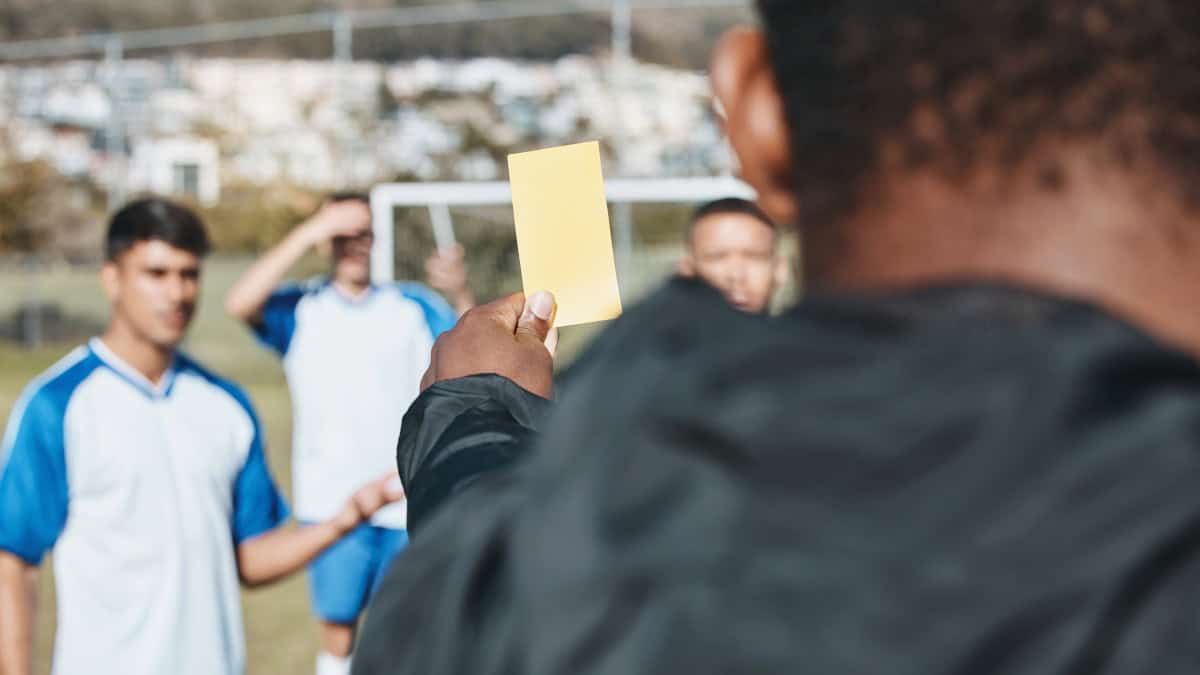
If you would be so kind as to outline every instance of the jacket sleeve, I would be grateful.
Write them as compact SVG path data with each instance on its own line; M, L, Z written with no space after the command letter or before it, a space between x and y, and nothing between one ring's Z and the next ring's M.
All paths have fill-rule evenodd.
M647 472L648 445L664 440L656 431L648 434L642 418L661 404L659 383L688 388L678 377L676 355L687 351L711 316L691 303L689 294L675 293L632 309L611 325L557 383L560 393L553 405L497 375L482 375L439 383L420 395L404 417L398 451L399 469L409 495L409 526L415 529L410 547L394 562L375 593L355 651L353 675L507 675L511 673L582 672L574 658L557 646L588 644L596 624L622 623L624 614L613 613L627 598L603 583L585 584L589 592L602 593L604 602L586 603L587 620L565 619L545 603L558 603L563 583L581 565L614 560L595 549L602 529L594 510L611 508L640 510L655 477L633 480ZM672 452L665 470L687 495L696 493L696 472L708 470L705 464L687 471L688 455ZM614 506L610 498L615 487L628 484L638 496ZM714 525L705 521L703 535L688 537L687 542L711 548L706 537ZM708 305L737 318L714 290ZM653 539L642 527L624 527L618 531ZM550 651L534 648L533 636L539 645L555 645ZM614 638L626 632L597 629ZM646 340L647 331L666 336ZM611 667L607 672L635 672Z
M526 392L510 381L497 375L479 375L435 384L420 395L403 418L397 460L409 501L408 527L413 533L412 544L391 568L376 591L354 655L353 672L359 675L480 672L480 642L465 650L460 629L502 603L512 587L495 574L495 566L506 560L511 528L528 489L522 480L539 433L535 430L551 402Z
M551 402L524 390L509 380L498 375L478 375L439 383L431 387L416 400L404 417L397 452L397 462L409 501L409 530L415 534L441 506L485 475L510 467L529 452L537 436L536 428Z

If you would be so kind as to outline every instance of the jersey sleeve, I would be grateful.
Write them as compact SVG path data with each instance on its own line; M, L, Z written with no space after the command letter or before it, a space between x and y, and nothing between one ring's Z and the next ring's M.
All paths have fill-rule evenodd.
M271 475L267 464L262 433L258 420L254 417L254 434L245 463L236 477L233 494L233 517L232 528L235 544L239 544L276 528L283 524L289 516L288 508Z
M38 565L44 556L54 545L66 525L68 510L68 493L65 452L64 411L43 391L28 393L15 407L8 423L0 453L0 549L17 556L30 565Z
M435 341L443 333L448 331L454 327L458 319L458 314L450 304L436 292L420 284L414 283L398 284L398 289L404 297L418 304L423 311L427 325Z
M296 311L300 301L305 295L305 290L297 285L281 289L270 296L263 308L261 318L250 326L261 343L282 355L286 355L296 328Z

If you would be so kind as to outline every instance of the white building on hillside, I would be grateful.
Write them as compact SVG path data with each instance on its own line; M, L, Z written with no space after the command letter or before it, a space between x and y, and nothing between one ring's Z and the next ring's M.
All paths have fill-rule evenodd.
M206 205L216 204L220 197L220 160L217 145L211 140L185 137L162 139L151 139L140 141L134 145L129 178L129 186L132 192L147 191L159 194L192 199Z

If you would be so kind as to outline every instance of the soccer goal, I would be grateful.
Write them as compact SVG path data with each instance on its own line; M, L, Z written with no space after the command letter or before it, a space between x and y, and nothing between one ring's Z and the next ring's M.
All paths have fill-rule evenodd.
M375 240L372 256L372 274L375 282L392 282L396 276L396 215L398 207L427 209L434 242L438 248L452 247L456 240L454 217L451 209L507 206L512 200L509 182L405 183L382 184L374 188L370 194ZM613 207L611 214L616 261L624 292L633 264L634 244L631 208L632 204L696 204L727 197L755 198L755 191L739 179L727 177L654 179L613 179L605 182L607 200ZM498 231L507 228L506 234L512 235L511 210L506 217L493 222Z

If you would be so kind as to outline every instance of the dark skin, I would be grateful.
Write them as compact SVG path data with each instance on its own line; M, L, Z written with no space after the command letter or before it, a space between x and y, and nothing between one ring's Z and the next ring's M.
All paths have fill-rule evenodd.
M1002 169L985 161L965 175L950 177L927 170L914 170L891 160L884 138L882 157L855 208L828 229L839 233L837 246L806 245L804 267L808 287L838 290L892 289L968 280L1001 282L1087 300L1106 308L1179 348L1200 356L1200 312L1181 310L1195 305L1200 282L1200 216L1165 187L1169 182L1157 166L1124 166L1095 145L1049 141L1038 145L1023 164ZM726 34L716 48L710 71L714 92L726 114L726 132L739 159L743 178L757 190L761 207L777 222L794 223L798 212L789 135L783 105L761 32L741 27ZM534 393L548 397L550 364L537 340L514 340L520 312L512 311L519 299L509 298L478 309L493 319L467 322L435 348L431 382L476 373L493 372L510 377ZM1040 179L1038 167L1054 161L1068 178L1063 187L1050 188Z
M440 337L433 348L430 366L421 383L422 391L437 382L478 374L495 373L507 377L526 390L548 399L553 395L553 353L557 338L553 325L553 297L543 291L541 299L536 293L527 303L523 294L517 293L475 308L466 313L452 330Z

